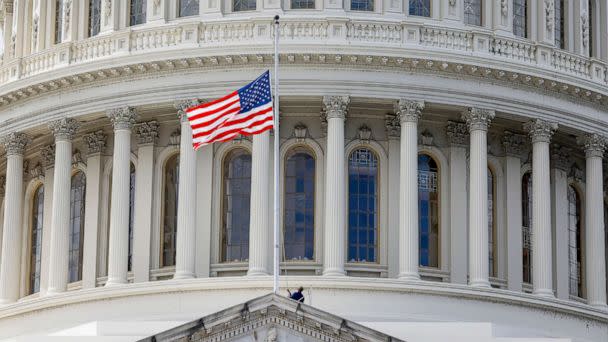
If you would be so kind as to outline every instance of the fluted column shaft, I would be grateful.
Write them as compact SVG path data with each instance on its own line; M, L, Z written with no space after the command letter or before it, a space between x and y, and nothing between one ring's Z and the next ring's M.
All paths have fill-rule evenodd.
M495 115L493 111L476 108L469 108L462 116L469 126L470 138L469 212L469 285L480 287L489 287L489 264L488 255L489 251L488 240L488 224L487 153L487 127Z
M324 264L323 275L330 276L340 276L345 275L344 265L345 261L345 223L346 209L345 186L344 137L344 126L348 106L351 98L344 96L336 96L323 98L326 111L327 121L327 141L326 194L324 257Z
M269 194L269 173L268 169L270 165L270 132L265 132L253 137L251 196L249 254L249 266L248 275L265 275L269 273L268 269L269 251L269 238L268 234L270 225Z
M411 101L400 99L395 109L400 121L401 129L400 162L399 235L399 278L407 280L419 280L419 234L418 191L418 171L417 167L418 143L417 123L424 106L423 102Z
M552 135L557 128L557 124L547 122L540 120L535 120L528 123L524 126L531 136L533 147L532 178L533 185L532 194L533 199L532 230L532 247L533 253L532 264L533 270L532 274L533 288L533 293L540 296L553 297L552 250L550 175L550 162L549 143Z
M605 138L595 134L590 134L583 139L586 152L586 193L585 208L586 228L585 232L586 254L586 279L588 304L594 306L601 308L606 309L606 275L604 235L603 183L602 168L602 159L606 146L606 142Z
M130 164L131 142L131 128L135 121L136 115L133 108L125 107L111 110L106 113L114 125L114 144L112 170L111 207L108 259L108 278L105 286L109 286L127 283L128 259L129 233L129 214Z
M196 153L193 148L192 135L192 130L184 110L195 103L191 101L186 104L182 104L182 108L180 112L181 131L179 169L178 210L176 241L176 269L174 278L177 279L195 278L196 228Z
M69 251L70 231L69 232L70 216L71 161L72 151L72 137L78 127L77 121L70 119L62 119L49 124L49 127L53 132L55 136L55 159L52 202L51 236L49 277L49 281L47 294L49 295L66 291L68 279Z
M28 136L22 133L11 133L5 139L4 143L7 155L7 165L5 195L5 206L3 226L2 253L0 272L0 304L6 304L14 302L18 299L19 295L21 243L23 199L23 155Z

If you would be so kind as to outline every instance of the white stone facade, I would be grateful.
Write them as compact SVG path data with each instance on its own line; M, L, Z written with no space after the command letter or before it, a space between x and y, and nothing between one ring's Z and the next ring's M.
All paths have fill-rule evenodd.
M281 196L289 191L285 174L293 155L314 166L305 181L313 191L292 195L307 197L305 212L312 234L299 255L295 241L284 253L282 286L306 286L308 304L358 322L482 322L494 324L497 336L561 337L579 341L608 341L608 308L606 304L606 167L603 160L608 132L608 6L605 1L511 0L311 1L315 8L295 9L296 1L256 0L252 11L235 11L237 1L200 0L197 13L181 17L189 0L123 0L83 1L3 0L0 13L4 50L0 67L0 131L5 153L0 159L2 182L0 277L0 338L49 332L95 321L186 321L266 293L272 287L272 133L189 150L191 130L181 117L187 105L216 98L249 82L273 64L274 14L280 14L281 107ZM350 157L359 150L371 151L374 157L373 241L366 244L372 258L351 252ZM238 154L249 168L250 208L227 208L226 159ZM248 235L239 238L238 253L226 252L227 211L234 209L246 217ZM526 4L524 34L514 29L518 4ZM132 4L146 8L144 21L132 26ZM467 23L471 4L479 3L479 25ZM281 198L281 228L291 224L285 198ZM421 154L433 160L432 170L419 169ZM421 181L434 190L421 205ZM412 15L410 11L428 3L428 16ZM76 239L71 229L78 219L84 223ZM576 190L578 202L568 202L569 188ZM36 203L39 187L44 186L44 198ZM83 184L75 189L74 177L80 175ZM419 227L428 218L428 230Z

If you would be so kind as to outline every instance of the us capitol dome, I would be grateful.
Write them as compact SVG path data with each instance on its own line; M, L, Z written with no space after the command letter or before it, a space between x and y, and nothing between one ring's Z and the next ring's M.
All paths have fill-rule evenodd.
M0 136L1 232L0 275L0 341L134 341L139 339L193 341L558 341L608 341L607 269L608 167L604 160L608 134L608 2L599 0L0 0ZM192 133L184 109L216 99L249 83L274 65L274 38L280 37L280 165L281 293L272 297L273 157L274 131L192 149ZM306 302L299 306L280 297L302 285ZM198 321L200 331L189 337L177 326L193 328ZM272 22L280 14L278 30Z

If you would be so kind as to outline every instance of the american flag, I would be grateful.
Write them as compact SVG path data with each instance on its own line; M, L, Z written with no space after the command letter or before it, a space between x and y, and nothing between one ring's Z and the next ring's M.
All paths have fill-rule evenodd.
M185 110L192 128L193 146L195 150L202 146L215 142L229 141L239 135L249 135L258 134L273 128L274 124L272 99L269 75L268 70L254 81L239 89L219 99L189 108Z

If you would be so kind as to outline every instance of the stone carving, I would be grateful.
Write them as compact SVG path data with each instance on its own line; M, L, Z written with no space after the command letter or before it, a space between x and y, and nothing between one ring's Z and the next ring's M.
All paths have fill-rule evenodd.
M180 120L180 122L184 122L187 121L186 110L187 109L197 105L201 102L197 99L185 99L183 100L178 100L174 102L174 107L178 112L178 116Z
M558 144L552 144L551 153L551 160L554 167L560 170L567 172L569 171L572 164L571 156L572 154L572 149Z
M399 118L399 123L410 122L417 122L421 115L422 111L425 107L424 101L415 101L404 99L400 99L395 105L395 113Z
M569 173L569 177L573 178L575 181L581 183L585 183L585 173L576 163L572 165Z
M509 131L505 131L503 136L502 143L506 155L519 157L526 152L527 148L527 139L525 135L521 134L517 134Z
M508 15L508 0L500 0L501 12L501 13L503 17L507 17Z
M13 31L11 37L10 47L9 54L11 57L15 57L16 38L16 33L17 32Z
M13 14L13 2L11 1L3 1L4 5L4 9L6 14Z
M554 29L555 17L555 11L554 2L551 0L544 0L545 13L546 21L546 27L548 32L552 33Z
M493 110L471 107L463 112L461 117L466 123L470 131L479 130L487 131L489 126L491 122L495 116L495 111Z
M540 142L544 142L548 143L554 133L558 127L557 123L547 121L539 119L535 119L528 122L523 125L523 129L528 132L532 140L532 143Z
M300 123L294 127L294 136L296 137L297 141L302 141L306 138L308 134L308 130L306 126L304 124Z
M29 170L29 175L33 178L39 178L44 176L44 170L40 162L39 161L36 165Z
M425 130L420 134L420 140L421 144L426 146L430 146L433 144L433 140L434 138L430 132L431 131Z
M138 124L134 127L138 140L138 144L142 145L151 144L155 144L157 140L159 135L158 131L159 127L159 123L154 120L153 121L143 122Z
M71 18L71 9L72 7L71 0L65 0L63 9L64 15L64 32L67 36L69 29Z
M153 11L155 14L158 13L158 10L160 6L161 0L154 0L153 5Z
M388 136L393 138L400 137L400 124L398 115L389 113L385 115L385 123L386 131Z
M112 1L110 0L105 0L104 4L105 16L104 14L106 23L107 25L108 20L112 13Z
M33 30L32 34L33 38L33 42L34 50L37 48L37 44L39 28L39 15L36 13L33 19Z
M276 328L273 327L269 329L267 335L266 342L277 342L278 336Z
M108 110L106 114L112 123L115 130L130 130L134 124L138 116L135 110L135 108L126 106Z
M45 168L53 168L54 166L55 152L55 146L53 144L42 147L40 151L41 159L41 160Z
M586 158L597 157L602 158L607 146L607 141L606 137L598 134L593 133L591 134L587 134L577 139L578 144L583 146L586 154Z
M71 140L76 132L80 125L75 119L71 118L64 118L51 122L48 125L49 129L53 132L56 140Z
M84 135L83 138L87 146L87 151L89 155L93 154L102 153L105 151L106 145L106 135L103 131L99 130L99 131L94 132Z
M467 124L463 122L448 121L446 129L446 133L448 138L449 144L459 146L464 146L468 144L468 136L469 136Z
M82 163L84 164L84 161L81 153L80 150L77 149L76 148L72 154L72 164L75 165Z
M449 0L449 4L452 8L453 7L456 5L456 0Z
M372 130L366 125L364 125L359 128L358 135L359 139L364 142L369 143L370 140L372 135Z
M588 14L587 12L583 12L581 16L581 25L582 39L583 47L586 48L589 46L589 19Z
M344 119L346 116L349 104L350 104L350 96L324 96L323 99L324 109L324 113L327 119L335 118L339 118Z
M26 146L30 140L28 136L24 133L18 132L11 132L4 137L2 142L5 148L6 154L7 156L14 155L23 155Z
M172 145L179 145L180 143L181 136L181 132L180 128L175 129L170 135L169 140L169 144Z

